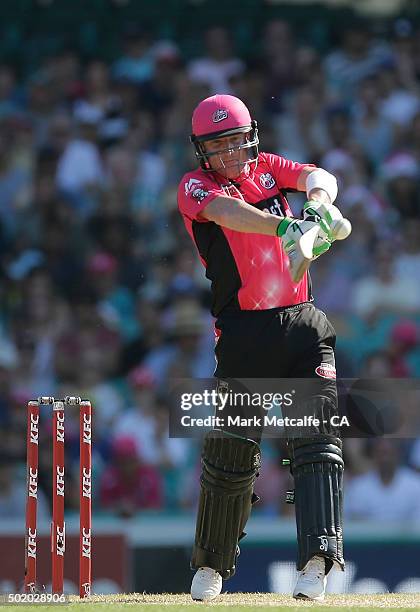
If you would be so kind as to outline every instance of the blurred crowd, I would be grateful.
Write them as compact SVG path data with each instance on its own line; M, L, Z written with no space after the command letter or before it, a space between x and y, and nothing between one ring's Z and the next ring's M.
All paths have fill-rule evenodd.
M387 34L377 38L367 22L350 22L322 52L301 42L292 27L283 20L267 21L248 57L239 57L228 28L215 26L202 33L201 56L186 57L176 40L156 40L151 32L132 25L122 33L120 56L108 64L99 58L84 60L73 47L45 58L36 71L22 77L12 63L0 66L0 518L24 515L26 431L25 402L40 395L89 397L94 406L95 511L128 517L140 510L181 511L194 509L198 497L199 444L194 440L168 438L169 382L171 378L211 377L214 369L212 319L209 313L209 285L177 211L176 190L182 174L197 165L189 139L192 110L201 99L214 93L230 93L243 99L259 123L261 148L301 162L315 163L336 175L339 183L338 205L353 224L351 239L338 243L311 267L316 305L326 311L336 328L338 373L341 377L402 378L420 377L420 29L417 24L401 19L389 23ZM348 493L346 511L349 517L417 521L420 516L420 444L415 438L420 419L414 406L404 441L361 439L346 442ZM287 471L280 467L281 443L269 439L263 442L264 465L256 490L263 497L255 512L277 515L289 513L282 500L290 483ZM67 413L67 509L78 510L78 414ZM44 412L40 446L40 514L48 516L51 505L51 418ZM294 193L289 201L298 216L304 199Z

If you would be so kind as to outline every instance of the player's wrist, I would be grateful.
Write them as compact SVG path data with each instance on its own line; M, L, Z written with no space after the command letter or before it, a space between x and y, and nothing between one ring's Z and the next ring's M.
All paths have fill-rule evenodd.
M327 194L329 199L329 203L332 204L336 200L338 193L338 186L336 177L322 168L317 168L309 173L306 178L306 191L308 199L311 199L311 196L314 190L321 190Z

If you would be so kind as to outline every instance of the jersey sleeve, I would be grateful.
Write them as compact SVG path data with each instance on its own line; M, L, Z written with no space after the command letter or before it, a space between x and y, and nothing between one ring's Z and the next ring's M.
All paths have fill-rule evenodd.
M178 190L178 206L181 213L190 219L205 223L207 220L197 216L201 213L210 202L218 196L226 195L220 187L209 177L200 176L199 174L189 173L184 176L180 183Z
M297 189L297 181L300 174L304 167L310 166L313 167L317 167L313 164L303 164L289 160L280 156L273 154L264 153L263 155L266 162L271 168L277 184L281 187L295 189Z

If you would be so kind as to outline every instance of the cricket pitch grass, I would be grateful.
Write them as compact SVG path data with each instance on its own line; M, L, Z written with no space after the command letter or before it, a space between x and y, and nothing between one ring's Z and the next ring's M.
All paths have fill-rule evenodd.
M401 610L420 609L420 593L410 594L346 595L328 595L323 603L304 601L297 601L288 595L269 593L231 593L223 594L213 602L204 603L192 601L189 594L157 594L136 593L132 594L106 595L94 595L84 601L75 596L70 597L70 608L72 612L98 612L105 610L112 612L130 611L135 612L179 612L187 610L205 612L225 611L229 608L234 611L249 612L254 609L259 612L268 611L290 612L310 608L318 612L327 608L338 611L357 610L381 610L385 608L393 608ZM37 605L32 607L38 610L42 608L47 612L51 612L55 609L63 611L63 606L43 606ZM5 612L9 609L16 606L7 606ZM23 607L19 606L21 612Z
M226 612L226 608L247 612L255 609L259 612L268 611L282 611L302 610L302 608L310 608L314 610L322 610L327 607L333 610L354 610L370 608L371 609L396 608L400 610L411 609L420 609L420 594L343 595L328 595L322 604L313 602L295 600L289 595L269 593L227 593L222 595L213 602L204 603L192 601L189 594L158 594L154 595L144 594L93 596L94 603L78 603L81 612L86 605L92 605L92 610L112 605L112 612L129 607L138 612L147 610L151 611L180 612L185 610L194 611L213 611L220 610Z

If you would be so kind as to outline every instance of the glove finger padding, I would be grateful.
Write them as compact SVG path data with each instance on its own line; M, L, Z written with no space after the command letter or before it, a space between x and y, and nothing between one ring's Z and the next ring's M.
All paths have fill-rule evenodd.
M304 220L310 220L318 222L326 233L330 241L342 240L348 237L351 232L351 224L349 220L343 217L342 213L335 205L312 200L310 200L304 204L303 214Z

